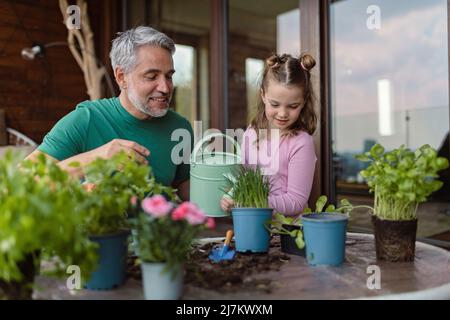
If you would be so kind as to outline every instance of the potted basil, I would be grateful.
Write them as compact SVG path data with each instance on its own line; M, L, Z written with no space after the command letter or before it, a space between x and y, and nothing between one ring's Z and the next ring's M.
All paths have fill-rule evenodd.
M41 155L34 161L27 160L20 162L24 158L18 153L13 153L9 151L0 162L0 299L31 299L35 274L39 273L39 267L41 259L52 259L54 267L50 272L59 275L65 275L66 265L78 265L82 271L82 280L86 278L95 267L96 260L95 245L86 238L83 231L80 227L86 217L85 212L80 208L79 203L83 198L83 191L78 180L72 179L66 172L61 170L54 162Z
M436 150L428 145L423 145L414 152L403 145L399 148L387 152L381 144L376 144L367 152L357 156L358 160L369 163L368 167L360 172L362 177L366 180L371 192L374 193L374 203L372 219L374 230L377 259L397 262L414 260L415 254L415 244L417 228L417 211L419 204L427 201L428 196L442 187L442 182L437 180L437 172L448 167L448 160L443 157L438 157Z

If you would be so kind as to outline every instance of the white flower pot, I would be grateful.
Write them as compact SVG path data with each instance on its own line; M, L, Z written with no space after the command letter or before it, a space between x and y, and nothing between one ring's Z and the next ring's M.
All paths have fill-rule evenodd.
M183 282L183 267L179 266L179 270L174 278L172 277L172 273L169 271L162 272L167 263L162 263L142 262L141 266L144 295L146 300L176 300L180 298L182 294Z

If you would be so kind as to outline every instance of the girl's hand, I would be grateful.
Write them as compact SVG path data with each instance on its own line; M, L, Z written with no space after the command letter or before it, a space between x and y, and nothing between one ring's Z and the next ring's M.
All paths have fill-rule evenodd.
M226 212L230 212L231 210L234 206L234 201L230 198L225 196L221 198L220 204L221 208Z

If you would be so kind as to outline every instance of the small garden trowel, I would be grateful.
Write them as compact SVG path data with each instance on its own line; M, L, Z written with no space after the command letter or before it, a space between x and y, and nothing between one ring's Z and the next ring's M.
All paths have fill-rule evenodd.
M235 250L231 250L229 246L232 238L233 236L233 232L232 230L228 230L226 234L225 242L224 242L223 246L221 246L214 248L208 258L214 262L219 262L223 260L231 260L234 258L235 254Z

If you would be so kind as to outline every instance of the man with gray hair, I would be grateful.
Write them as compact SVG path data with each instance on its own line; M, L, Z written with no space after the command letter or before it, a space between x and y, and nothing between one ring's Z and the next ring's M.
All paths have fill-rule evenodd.
M189 164L175 164L171 159L171 152L177 141L171 141L171 135L174 130L182 128L191 132L191 147L193 142L193 132L190 123L184 118L169 108L173 92L172 77L175 71L172 56L175 50L175 43L164 34L149 27L141 26L121 33L112 43L110 57L116 81L120 88L120 97L82 102L70 113L61 119L44 138L43 143L27 158L33 158L42 153L58 162L60 166L74 176L82 176L83 167L99 157L107 159L122 151L134 157L138 162L151 165L156 181L177 188L181 199L189 199ZM78 169L68 165L76 160L82 166Z

